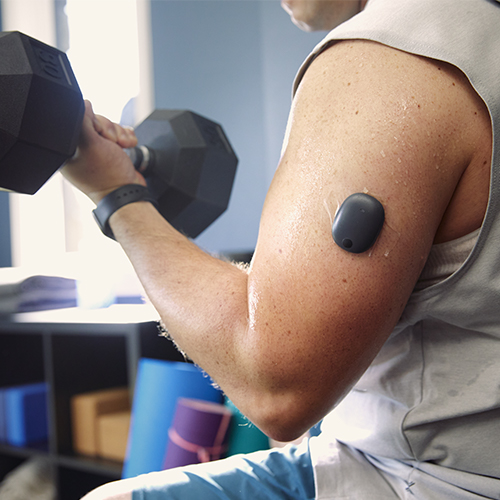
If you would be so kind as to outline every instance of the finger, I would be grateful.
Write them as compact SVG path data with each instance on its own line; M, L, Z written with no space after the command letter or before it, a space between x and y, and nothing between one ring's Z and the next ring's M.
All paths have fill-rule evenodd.
M94 128L97 133L101 133L102 131L102 126L100 122L97 118L93 110L93 107L91 102L87 100L85 100L85 112L86 116L88 116L92 123Z
M96 115L93 110L92 104L86 100L85 103L84 127L83 125L82 130L86 142L90 141L93 132L96 132L100 136L113 142L114 142L123 148L130 148L137 145L137 138L134 131L131 127L124 127L111 121L107 118L101 115Z
M114 142L118 142L118 132L116 127L114 123L110 120L103 116L99 115L95 115L95 119L100 129L98 132L103 137Z
M96 119L96 117L93 111L91 103L89 101L85 101L85 111L82 124L79 147L85 147L91 143L96 133L100 133L100 123Z
M116 131L118 140L117 141L120 146L124 148L129 148L133 147L137 145L137 138L133 129L129 127L123 127L119 125L115 124Z
M137 140L134 130L129 127L123 127L100 115L96 115L96 120L98 121L100 128L99 134L103 137L116 143L123 148L129 148L134 146L137 144Z

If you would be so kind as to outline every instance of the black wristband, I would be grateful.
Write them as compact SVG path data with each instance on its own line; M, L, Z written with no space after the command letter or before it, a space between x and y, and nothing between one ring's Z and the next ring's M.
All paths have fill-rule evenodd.
M93 211L94 218L103 233L110 238L115 239L114 235L109 224L109 219L113 213L122 207L128 204L141 201L149 202L157 207L157 202L150 193L147 187L137 184L130 184L121 187L110 193L101 200Z

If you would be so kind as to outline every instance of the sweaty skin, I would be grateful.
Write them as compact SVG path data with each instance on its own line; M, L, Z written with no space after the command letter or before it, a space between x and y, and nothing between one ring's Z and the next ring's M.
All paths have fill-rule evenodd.
M488 111L459 70L371 42L353 41L334 44L314 60L302 80L293 104L284 152L265 201L257 245L251 266L246 270L210 256L172 228L149 203L133 203L117 211L110 219L112 230L132 262L164 324L181 349L213 377L239 409L274 440L291 441L316 423L340 401L369 365L395 326L421 271L433 242L443 242L466 234L481 225L487 203L491 154L491 128ZM345 193L362 192L366 186L384 200L387 222L401 236L387 257L376 252L371 256L348 254L332 242L330 218L323 204L327 194L343 200ZM96 202L115 187L132 182L144 183L117 144L103 131L99 134L88 108L78 156L65 167L65 174ZM384 249L388 232L382 231L378 241Z

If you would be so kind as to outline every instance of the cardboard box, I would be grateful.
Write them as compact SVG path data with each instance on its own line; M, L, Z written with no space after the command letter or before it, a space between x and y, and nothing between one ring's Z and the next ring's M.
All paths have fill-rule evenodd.
M131 411L102 415L98 419L98 455L103 458L124 462L126 455L128 434L130 425L131 415Z
M71 402L72 424L73 448L76 453L92 456L97 456L99 452L98 421L101 416L117 412L130 411L130 396L128 387L96 391L77 395L72 398Z

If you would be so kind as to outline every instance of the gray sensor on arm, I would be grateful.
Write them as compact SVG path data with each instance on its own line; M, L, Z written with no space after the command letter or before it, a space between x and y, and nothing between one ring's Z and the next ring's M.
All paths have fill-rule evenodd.
M383 206L376 198L364 193L356 193L349 196L342 204L336 214L332 228L332 235L336 244L348 252L357 254L366 252L373 246L377 239L384 224L385 216L385 212Z

